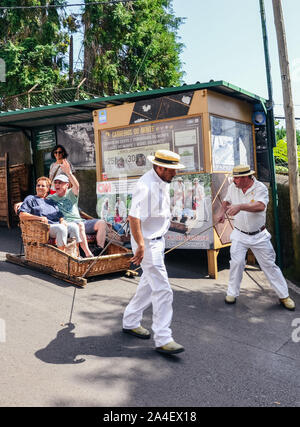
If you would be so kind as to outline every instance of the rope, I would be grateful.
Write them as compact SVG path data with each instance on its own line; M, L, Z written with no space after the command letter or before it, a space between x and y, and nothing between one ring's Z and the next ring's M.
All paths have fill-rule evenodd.
M77 288L75 286L74 290L72 304L70 315L69 321L69 325L71 323L73 311L74 306L75 296Z
M92 262L83 275L82 277L83 279L86 275L95 264L101 256L103 253L112 242L114 239L112 238L102 250L95 260ZM74 305L76 292L77 288L75 286L74 290L72 303L70 315L69 322L70 324L71 322L73 311ZM123 230L128 221L128 218L124 224L123 224L122 228Z
M165 255L169 253L179 247L190 241L191 241L196 237L202 234L207 231L216 226L219 222L217 221L212 225L190 237L190 238L183 241L176 245L164 252L164 256ZM140 266L133 270L128 270L127 273L134 273L143 267Z

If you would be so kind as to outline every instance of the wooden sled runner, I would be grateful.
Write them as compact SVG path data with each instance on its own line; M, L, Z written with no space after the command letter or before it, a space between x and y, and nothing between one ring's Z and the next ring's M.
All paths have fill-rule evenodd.
M132 252L116 242L112 242L107 248L104 255L97 258L95 257L79 259L62 251L53 245L49 243L49 225L34 221L20 221L25 256L8 254L6 256L6 260L13 263L38 270L70 283L80 286L86 286L88 277L96 276L116 272L129 270L130 265L130 259L132 256Z

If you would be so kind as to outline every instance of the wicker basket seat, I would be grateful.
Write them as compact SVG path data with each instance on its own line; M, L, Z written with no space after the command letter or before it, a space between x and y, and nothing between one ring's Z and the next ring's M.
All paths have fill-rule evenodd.
M88 234L86 235L88 244L92 244L96 242L96 234ZM54 246L56 246L56 239L54 238L49 237L48 244L50 244Z
M62 251L49 242L49 225L36 221L20 221L25 255L25 262L29 262L30 265L44 267L42 270L59 277L69 282L84 286L88 277L106 274L119 271L127 271L130 267L130 259L132 256L132 252L116 242L109 243L104 256L78 259ZM9 260L13 262L12 257Z

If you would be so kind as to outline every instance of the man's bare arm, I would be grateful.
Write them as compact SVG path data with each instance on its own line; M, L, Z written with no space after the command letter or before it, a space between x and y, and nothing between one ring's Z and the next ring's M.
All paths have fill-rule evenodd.
M128 218L130 226L131 233L134 239L138 246L132 259L130 260L135 264L139 266L144 256L144 240L141 229L141 223L140 219L130 216L128 216Z
M264 210L265 208L265 204L259 201L257 202L253 202L249 203L232 205L228 207L227 211L226 211L229 216L234 216L240 212L240 211L255 212L260 212Z
M71 168L69 163L65 158L61 166L62 171L68 176L69 180L69 181L72 185L72 191L74 194L74 195L78 196L79 192L79 188L80 186L78 181L74 175L72 173Z
M220 209L218 213L218 217L217 218L219 223L224 223L225 219L225 214L227 211L230 205L231 204L227 201L223 201Z

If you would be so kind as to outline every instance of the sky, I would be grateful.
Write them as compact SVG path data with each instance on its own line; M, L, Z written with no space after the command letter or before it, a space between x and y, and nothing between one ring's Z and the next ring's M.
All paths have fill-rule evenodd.
M223 80L248 91L267 99L268 93L261 20L259 0L173 0L173 8L175 16L185 18L184 22L180 27L178 33L178 40L185 45L181 55L182 67L185 72L184 83L192 84L198 81L204 83L210 80ZM300 33L299 29L300 11L300 0L282 0L291 76L295 116L300 118ZM272 5L272 0L264 0L266 13L266 19L269 47L275 116L283 115L283 100L277 44ZM68 0L68 4L82 2L77 0Z
M181 27L179 32L180 40L185 46L181 56L185 73L184 81L188 84L197 82L207 82L211 79L216 80L224 80L237 86L268 99L268 91L263 41L259 0L173 0L173 7L176 17L186 17L185 23ZM300 11L300 0L282 0L285 27L291 75L293 100L295 109L295 116L300 118L300 33L299 29ZM273 14L272 0L265 0L266 21L269 45L274 106L275 115L283 115L283 99L276 33Z

